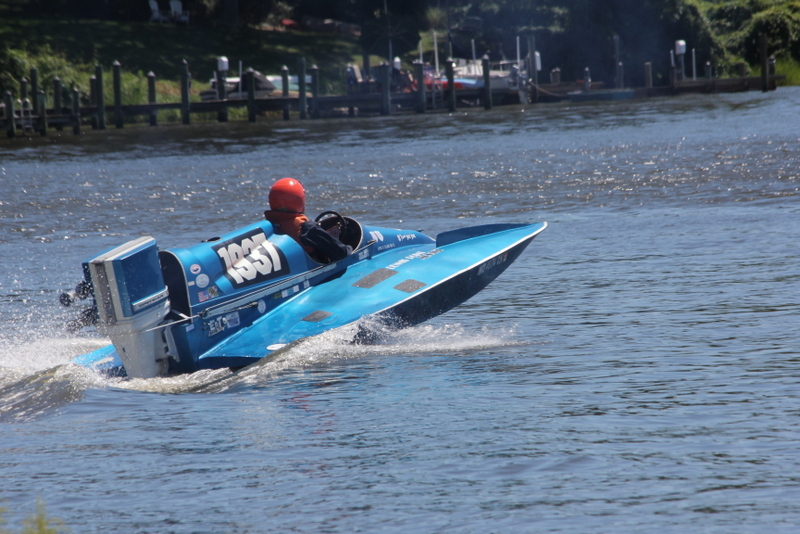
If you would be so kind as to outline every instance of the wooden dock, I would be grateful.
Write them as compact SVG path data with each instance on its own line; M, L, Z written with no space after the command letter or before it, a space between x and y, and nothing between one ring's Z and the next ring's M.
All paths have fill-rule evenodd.
M148 73L148 103L122 105L120 75L121 65L114 61L112 73L114 103L105 104L103 67L97 66L91 83L90 105L81 105L81 96L76 89L72 89L69 107L62 104L63 89L59 80L55 80L49 106L44 90L38 87L36 68L31 70L30 83L26 80L21 88L21 98L17 99L8 91L3 96L0 131L6 131L8 137L37 134L46 136L49 129L71 128L75 134L80 134L83 128L106 130L108 117L112 117L115 128L123 128L127 117L142 117L152 126L158 126L159 113L168 110L179 110L182 124L190 124L193 114L217 114L217 121L228 121L228 110L232 108L246 108L249 122L255 122L258 115L266 113L282 114L284 120L289 120L293 114L300 119L312 119L331 116L388 115L399 112L424 113L435 110L455 111L458 107L483 107L490 110L493 105L566 100L571 92L583 90L588 98L604 90L602 83L593 83L588 87L578 82L529 86L528 91L496 89L487 92L484 88L455 89L452 61L446 64L449 89L433 92L422 86L411 92L391 92L389 83L380 84L380 80L390 80L391 73L389 64L377 67L378 82L351 87L351 93L343 95L320 95L319 68L310 68L311 85L307 88L305 59L298 60L298 80L302 80L299 92L289 94L288 68L282 68L283 90L281 95L255 98L254 72L250 68L243 78L247 98L229 99L221 90L215 100L192 102L189 96L189 68L185 59L181 64L180 88L181 98L180 102L156 103L155 76ZM632 98L644 98L692 93L713 93L758 90L775 90L777 81L785 77L773 75L767 76L674 81L670 86L632 89ZM415 66L415 79L423 80L423 66L419 62ZM488 73L488 59L484 58L484 72ZM484 87L491 86L487 74L484 80Z

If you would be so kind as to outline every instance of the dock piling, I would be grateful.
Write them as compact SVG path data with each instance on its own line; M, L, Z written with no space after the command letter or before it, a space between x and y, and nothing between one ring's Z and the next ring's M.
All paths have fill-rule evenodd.
M759 36L760 60L761 72L761 80L762 92L769 92L768 60L767 47L767 39L765 33L760 33Z
M113 71L113 83L114 103L115 125L117 129L123 128L122 96L121 85L121 64L115 60L112 65Z
M250 122L256 122L255 91L255 73L252 68L248 68L245 74L245 79L247 91L247 98L248 120Z
M58 116L62 115L64 110L63 103L63 85L60 77L56 76L53 81L53 90L54 110L54 114ZM55 127L57 131L63 131L63 126L59 123Z
M29 69L30 78L29 76L30 82L31 97L35 100L37 96L39 91L38 68L33 67Z
M80 134L81 125L80 104L80 97L78 89L74 86L72 89L72 112L73 132L76 136Z
M487 54L482 57L483 82L484 84L484 108L489 111L492 107L492 97L491 82L490 73L489 58Z
M306 59L302 57L298 59L298 76L299 98L299 105L300 119L304 120L308 118L307 111L306 79Z
M16 133L16 111L15 111L13 95L10 91L6 91L4 95L5 110L7 134L9 138L15 137Z
M106 130L106 116L104 92L103 72L103 68L101 64L97 64L96 67L96 79L97 115L97 128L101 130Z
M42 136L46 136L47 134L48 122L47 118L46 101L46 96L44 90L39 90L36 96L36 113L38 116L38 121L39 131Z
M381 111L381 115L389 115L391 106L391 65L388 63L383 63L380 67L382 87Z
M98 104L97 97L97 89L96 76L92 76L89 78L90 92L90 104L95 107L95 111L91 117L91 126L93 130L97 130L98 126L97 114L96 109Z
M147 73L148 89L148 103L152 105L156 103L157 98L155 74L151 71ZM158 113L156 107L151 107L149 114L149 122L150 126L157 126L157 117Z
M448 58L446 62L446 75L448 84L447 95L448 109L451 113L456 111L456 96L454 74L454 62L452 58Z
M282 95L284 99L283 113L283 117L284 121L290 120L290 105L288 100L289 94L289 72L288 68L285 64L281 69L282 87Z
M181 63L181 107L182 121L184 125L190 125L190 113L189 90L189 85L190 77L189 68L187 60L183 59Z
M320 86L319 69L316 64L310 68L311 76L311 91L312 95L311 116L312 119L316 119L320 118L319 100L320 94Z
M416 93L417 97L416 104L416 113L425 114L426 102L426 91L424 75L424 67L423 63L419 61L414 61L414 77L417 82L417 89Z
M215 71L216 83L217 100L222 101L227 100L226 71L219 69ZM218 117L218 122L227 122L228 118L228 113L227 106L222 106L217 113Z

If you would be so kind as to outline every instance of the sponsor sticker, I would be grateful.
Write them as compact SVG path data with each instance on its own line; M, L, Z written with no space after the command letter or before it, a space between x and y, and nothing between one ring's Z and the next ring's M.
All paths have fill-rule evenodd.
M198 293L198 299L201 303L209 300L218 296L219 296L219 290L217 286L210 286L206 291L202 291Z
M192 264L190 268L190 272L195 275L200 273L201 270L201 266L198 264Z
M204 274L200 274L196 279L195 281L197 286L202 289L203 288L207 287L210 281L208 275Z
M212 320L207 324L209 331L209 337L213 336L220 333L229 328L234 328L240 325L239 312L232 312L221 317L218 317Z

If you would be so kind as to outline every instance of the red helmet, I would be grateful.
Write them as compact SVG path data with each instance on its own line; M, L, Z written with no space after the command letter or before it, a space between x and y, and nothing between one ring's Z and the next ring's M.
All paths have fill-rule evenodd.
M303 186L298 180L291 178L282 178L275 183L270 190L269 195L270 210L279 211L300 213L304 213L305 207L305 192Z

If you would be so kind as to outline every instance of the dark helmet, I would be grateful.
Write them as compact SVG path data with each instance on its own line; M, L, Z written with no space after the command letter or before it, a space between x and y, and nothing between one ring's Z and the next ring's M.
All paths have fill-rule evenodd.
M269 194L269 199L270 209L274 211L278 211L300 213L304 213L305 207L305 192L303 186L298 180L286 177L279 180L271 187Z

